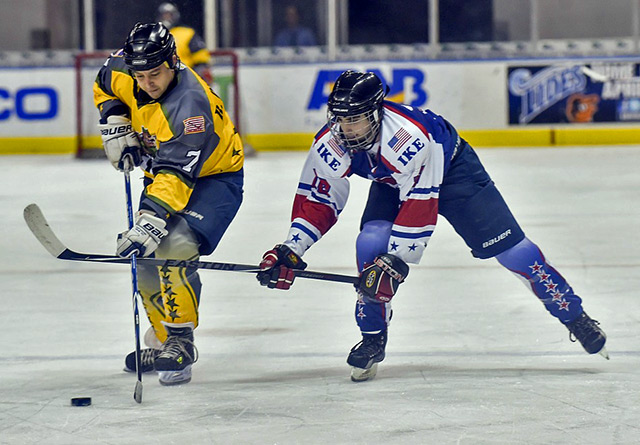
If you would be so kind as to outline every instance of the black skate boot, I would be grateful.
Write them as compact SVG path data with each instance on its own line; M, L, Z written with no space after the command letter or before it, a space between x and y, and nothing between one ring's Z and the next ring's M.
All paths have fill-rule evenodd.
M140 350L141 356L141 373L148 373L154 371L154 362L155 358L160 352L160 350L152 348L146 348ZM136 368L135 351L127 355L125 359L125 364L124 371L129 372L136 372Z
M590 318L584 311L574 321L564 324L570 332L570 340L574 342L578 340L589 354L594 354L598 353L607 359L610 359L605 347L606 339L606 335L599 327L599 322Z
M168 334L168 338L163 344L159 354L155 357L154 366L155 370L159 373L159 382L163 385L173 385L187 383L191 380L191 365L197 361L197 350L194 345L193 340L194 340L192 324L175 325L171 326L165 325Z
M353 347L347 359L347 363L352 366L351 376L351 380L355 382L365 381L371 379L376 376L378 363L384 360L385 356L385 348L387 341L387 332L386 330L376 334L363 334L363 340Z

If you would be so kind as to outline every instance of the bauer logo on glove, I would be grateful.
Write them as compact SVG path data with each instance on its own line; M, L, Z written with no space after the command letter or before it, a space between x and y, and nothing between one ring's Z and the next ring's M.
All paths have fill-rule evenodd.
M154 236L159 239L162 239L166 233L166 230L161 229L148 222L147 222L142 225L143 229L153 236Z
M120 171L130 171L136 166L140 165L142 161L142 155L140 143L137 136L132 127L131 120L124 116L112 115L108 117L106 122L98 125L101 135L106 156L115 168Z
M101 135L104 136L114 135L127 133L132 132L132 127L130 123L127 124L121 125L119 125L114 127L110 127L102 128L101 131Z
M147 211L140 211L136 216L136 221L132 229L123 233L118 237L116 254L121 257L128 257L134 254L144 257L152 254L156 249L162 240L169 232L165 229L166 221L154 214Z

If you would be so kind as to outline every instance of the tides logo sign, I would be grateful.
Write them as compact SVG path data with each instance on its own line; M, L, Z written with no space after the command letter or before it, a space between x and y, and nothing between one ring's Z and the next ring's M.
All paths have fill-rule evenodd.
M390 76L384 76L379 69L370 69L366 70L374 73L381 79L383 84L389 86L390 90L386 98L387 99L395 102L402 103L417 107L424 107L428 100L428 95L425 87L426 79L425 74L422 70L416 69L391 69ZM307 110L319 110L323 109L327 102L328 97L336 80L345 70L320 70L317 74L313 87Z

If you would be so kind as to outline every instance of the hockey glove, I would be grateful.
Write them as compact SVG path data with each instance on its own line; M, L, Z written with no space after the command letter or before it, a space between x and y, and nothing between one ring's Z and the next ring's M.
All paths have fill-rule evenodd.
M137 213L135 223L132 229L122 233L118 237L116 254L121 257L129 257L134 254L144 257L151 255L156 249L161 241L169 232L165 229L166 221L147 211L141 211Z
M141 146L136 134L133 130L130 119L123 116L113 115L107 117L107 123L98 125L100 130L104 149L107 157L114 167L120 171L129 171L141 164L142 158Z
M293 283L295 276L295 269L302 270L308 266L298 255L285 245L279 244L264 254L260 266L261 272L257 273L257 278L261 285L271 288L275 288L285 290L289 289Z
M378 302L385 303L390 302L397 290L399 285L403 282L409 272L409 266L402 260L398 257L388 253L377 256L372 264L364 268L360 275L360 281L355 287L363 293L364 297Z

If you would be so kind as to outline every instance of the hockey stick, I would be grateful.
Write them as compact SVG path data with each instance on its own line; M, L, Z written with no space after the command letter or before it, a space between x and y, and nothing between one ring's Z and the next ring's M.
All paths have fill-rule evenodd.
M132 284L132 298L134 321L135 343L135 356L137 379L134 391L134 400L138 403L142 403L142 395L143 387L142 382L141 361L140 328L138 302L139 292L138 288L137 261L136 254L132 254L130 259ZM131 190L130 173L129 169L124 169L124 174L128 223L129 229L132 229L134 224L133 215Z
M74 261L123 264L130 264L130 259L110 255L82 253L74 251L68 248L60 241L51 228L39 207L35 204L30 204L24 210L24 218L28 226L34 235L50 254L59 259ZM152 265L170 267L191 267L201 269L255 273L261 272L259 266L229 263L202 261L191 261L171 259L138 258L136 262ZM345 275L303 270L295 270L296 277L318 280L356 284L360 281L358 277Z

